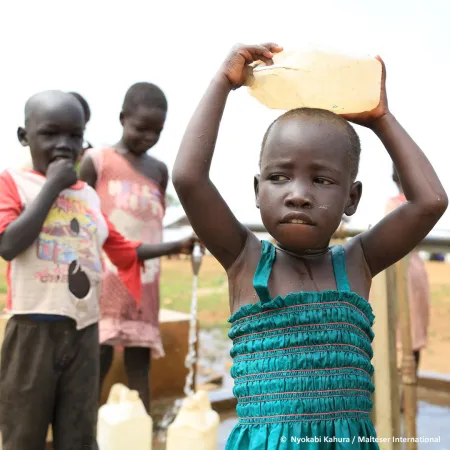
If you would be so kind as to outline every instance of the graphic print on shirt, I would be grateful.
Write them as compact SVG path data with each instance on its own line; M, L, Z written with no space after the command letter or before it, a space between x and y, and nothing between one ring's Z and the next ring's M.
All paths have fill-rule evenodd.
M148 222L149 210L152 217L161 218L153 220L161 220L164 214L164 210L161 204L161 192L157 189L152 189L147 185L136 183L129 181L109 180L108 185L109 194L114 200L115 207L109 215L110 220L114 223L118 231L130 239L148 243L156 244L160 242L162 238L161 233L154 233L159 227L159 222L154 225ZM145 271L142 272L141 277L143 283L153 283L159 271L160 262L159 257L145 262ZM107 268L115 274L117 271L113 265L107 260ZM144 221L142 217L148 218Z
M116 208L121 210L130 212L131 214L141 212L151 211L154 215L162 218L164 211L161 202L162 195L158 189L151 189L149 185L130 181L116 180L108 180L108 192L110 196L114 198Z
M77 259L72 261L69 265L68 274L68 283L70 292L78 299L82 299L86 297L89 293L91 287L89 279L87 275L83 270L79 261ZM78 220L75 218L70 221L70 228L73 233L78 237L80 230L80 226Z
M67 283L69 290L74 298L77 308L81 313L87 311L87 301L92 288L100 282L102 269L97 247L97 227L94 215L85 202L77 198L61 195L56 201L48 215L37 241L37 250L39 259L53 262L55 265L52 271L39 272L34 275L43 283L50 282L58 282Z

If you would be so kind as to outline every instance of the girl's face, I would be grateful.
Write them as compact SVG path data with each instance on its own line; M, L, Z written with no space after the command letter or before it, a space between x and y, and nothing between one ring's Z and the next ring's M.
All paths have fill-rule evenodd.
M266 140L261 163L261 175L255 179L256 204L260 208L262 220L267 230L283 248L299 254L322 251L328 247L331 236L338 227L343 214L352 215L356 210L361 194L362 185L358 182L353 183L351 179L348 153L350 143L345 131L323 120L291 118L275 124Z
M129 151L137 155L143 154L157 143L164 126L166 115L166 111L158 108L151 108L143 106L139 106L133 113L126 114L122 113L120 119L123 126L123 141Z

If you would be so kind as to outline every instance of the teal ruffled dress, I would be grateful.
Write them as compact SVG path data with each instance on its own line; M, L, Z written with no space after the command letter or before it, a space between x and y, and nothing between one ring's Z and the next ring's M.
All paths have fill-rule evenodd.
M328 450L378 450L375 430L369 416L372 408L371 393L375 390L372 381L373 367L371 363L373 334L372 327L374 317L371 306L365 299L350 291L346 270L344 249L340 246L332 246L332 258L337 290L292 293L284 297L270 298L268 283L276 253L275 246L263 240L261 257L254 276L254 286L261 302L242 307L228 319L232 324L229 336L233 341L231 352L233 359L231 374L234 379L234 394L237 399L237 413L239 420L228 439L226 450L285 450L289 449Z

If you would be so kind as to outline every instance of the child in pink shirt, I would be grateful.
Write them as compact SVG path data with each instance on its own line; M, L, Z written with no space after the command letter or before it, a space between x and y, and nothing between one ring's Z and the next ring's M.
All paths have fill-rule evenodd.
M125 96L120 116L123 132L121 140L112 147L89 150L81 163L80 176L96 190L101 200L103 210L115 227L129 239L137 239L156 244L161 243L163 234L163 219L166 205L165 197L168 180L168 171L166 165L147 153L158 141L164 126L167 113L167 99L160 88L151 83L139 82L130 87ZM142 308L138 310L132 298L120 279L114 265L107 261L101 300L100 340L101 346L101 380L105 378L111 366L115 346L124 347L124 361L130 387L138 391L146 408L150 410L150 398L149 375L152 357L157 358L164 355L159 325L160 281L160 259L154 259L145 263L145 270L142 277Z

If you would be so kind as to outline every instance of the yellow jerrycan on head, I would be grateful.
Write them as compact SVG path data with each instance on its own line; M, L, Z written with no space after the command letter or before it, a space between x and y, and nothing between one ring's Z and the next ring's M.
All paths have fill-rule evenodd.
M372 57L359 57L336 53L330 51L309 49L290 51L284 51L274 55L273 65L267 66L263 63L257 64L253 71L253 77L249 82L249 93L261 103L272 109L289 110L303 107L318 108L332 111L338 114L363 112L372 110L379 104L380 96L382 69L381 62Z
M97 442L100 450L152 450L152 445L153 423L142 402L137 391L130 390L125 386L121 384L115 384L111 389L107 402L100 407L99 411L97 435Z
M192 396L185 398L181 407L174 421L168 428L166 450L217 450L218 446L218 428L220 420L219 415L216 411L212 410L207 391L199 391Z

